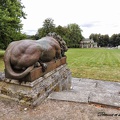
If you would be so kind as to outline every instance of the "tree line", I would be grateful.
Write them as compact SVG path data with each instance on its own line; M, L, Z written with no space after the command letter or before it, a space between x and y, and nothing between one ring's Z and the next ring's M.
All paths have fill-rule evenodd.
M55 32L61 36L66 42L69 48L70 47L77 47L79 46L79 42L81 41L83 37L81 33L82 31L79 26L80 25L74 24L70 24L65 27L60 26L60 25L56 27L55 23L54 25L54 20L50 18L45 19L45 20L42 27L38 29L37 33L35 35L31 36L24 34L21 32L23 25L21 23L21 18L27 19L26 18L26 13L22 10L24 9L24 5L21 2L21 0L0 0L0 49L6 49L10 42L19 40L24 39L28 39L28 38L32 39L36 39L36 40L41 38L42 37L46 36L49 32Z
M119 45L120 45L120 33L118 34L113 34L110 38L109 35L105 34L107 35L95 34L91 34L89 37L89 38L94 40L94 42L97 42L98 47L115 47Z
M21 31L23 27L23 26L21 23L21 18L27 19L26 18L26 14L24 11L24 6L21 2L21 0L0 0L0 49L6 49L10 42L23 39L32 39L36 40L41 38L45 36L50 32L55 32L61 36L66 42L68 47L70 48L74 48L79 47L80 42L84 37L82 34L82 30L79 25L75 23L69 24L65 26L60 26L62 25L57 26L54 24L54 20L52 18L48 18L43 21L43 25L37 31L35 35L27 35L22 33ZM110 37L107 35L95 34L91 34L89 37L89 38L95 40L93 41L97 42L98 46L105 47L109 46L110 47L114 47L120 45L120 34L114 34Z
M71 24L67 24L69 25L62 27L64 26L60 26L60 25L56 27L55 23L54 25L54 20L50 18L48 18L43 22L43 26L40 28L38 30L36 34L32 36L32 39L39 39L47 35L48 33L53 32L57 33L58 34L65 40L68 47L74 47L72 48L79 47L79 44L80 42L83 38L81 31L82 33L82 31L79 25L75 23Z

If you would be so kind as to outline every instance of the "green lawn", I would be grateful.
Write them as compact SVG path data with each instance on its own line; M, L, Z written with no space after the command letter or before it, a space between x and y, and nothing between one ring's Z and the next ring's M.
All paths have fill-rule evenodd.
M70 49L66 52L67 58L68 67L70 68L73 77L86 78L97 79L102 80L115 81L119 81L120 83L120 50L118 49L107 49L96 48L92 49ZM4 67L3 58L4 51L1 51L0 49L0 71L4 71Z
M4 66L3 59L4 51L2 50L0 50L0 71L4 71Z
M89 78L102 80L115 81L120 81L120 50L118 49L103 49L99 48L95 49L96 48L92 49L69 49L67 53L66 52L67 58L67 62L70 69L73 77L85 78Z

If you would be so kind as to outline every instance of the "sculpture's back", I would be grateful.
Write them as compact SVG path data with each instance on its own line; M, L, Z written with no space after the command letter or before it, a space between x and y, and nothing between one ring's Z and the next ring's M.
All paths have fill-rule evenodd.
M57 36L59 35L54 36L54 33L51 34L51 35L44 37L38 40L24 40L16 41L11 43L6 50L4 57L5 69L5 74L7 78L18 79L16 80L22 79L32 70L37 66L37 67L42 66L42 70L44 73L47 66L46 62L55 61L58 59L59 59L64 56L65 56L64 53L65 52L67 51L67 47L64 40L59 37Z

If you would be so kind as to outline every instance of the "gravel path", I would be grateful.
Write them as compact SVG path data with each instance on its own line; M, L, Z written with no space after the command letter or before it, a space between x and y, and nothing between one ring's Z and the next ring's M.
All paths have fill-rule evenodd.
M38 106L34 108L29 108L21 106L14 102L0 101L0 107L1 105L0 114L0 120L120 120L120 116L116 117L117 116L98 116L99 111L100 112L104 112L107 114L120 114L120 109L111 108L105 107L103 107L99 105L91 105L78 103L72 102L62 101L50 100L46 99L43 103Z

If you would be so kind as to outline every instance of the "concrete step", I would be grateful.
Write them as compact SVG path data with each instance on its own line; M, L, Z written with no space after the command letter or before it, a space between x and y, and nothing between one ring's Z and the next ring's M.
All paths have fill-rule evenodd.
M51 99L60 100L71 101L85 103L95 103L107 105L109 106L120 107L120 83L118 82L111 82L98 80L84 79L77 78L73 78L72 81L72 89L68 91L54 92L50 94L48 98Z
M115 107L119 107L120 109L120 95L108 93L103 93L91 92L89 96L89 103L95 103L102 104Z
M120 96L114 94L106 93L102 93L94 92L86 91L82 92L84 91L79 92L73 91L63 91L61 92L55 92L51 93L48 97L48 99L57 100L70 101L74 102L87 103L95 103L111 106L116 107L120 107Z
M80 92L80 93L72 91L62 91L60 92L55 92L51 93L48 97L48 99L59 100L68 101L79 102L84 103L88 103L88 97L90 93L89 91L85 92Z

